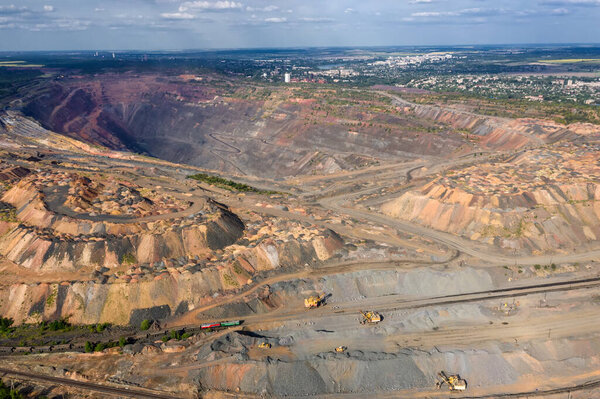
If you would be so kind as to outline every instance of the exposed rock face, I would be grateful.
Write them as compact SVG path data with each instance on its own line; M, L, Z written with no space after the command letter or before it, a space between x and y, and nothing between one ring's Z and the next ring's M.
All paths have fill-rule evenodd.
M25 177L32 172L28 169L20 166L14 167L9 167L3 168L1 163L0 166L0 182L9 182L13 181L18 180Z
M47 174L24 179L5 193L0 204L14 213L15 221L0 221L0 254L20 266L37 273L51 273L74 272L91 273L91 278L52 284L24 283L0 287L0 315L13 318L17 323L67 317L74 323L108 322L117 324L138 323L144 318L159 319L182 313L214 300L213 294L233 292L252 282L256 273L278 269L302 267L307 263L330 259L343 245L341 238L332 231L321 231L284 221L267 221L257 218L242 243L234 245L245 233L246 226L228 207L207 198L200 204L193 203L194 213L151 215L147 217L116 220L110 215L98 215L92 220L78 219L50 211L44 189L47 183L44 179L58 176ZM106 187L82 178L67 179L60 175L62 179L49 188L75 187L75 191L65 196L67 203L73 198L89 203Z
M91 221L83 221L55 214L48 210L44 201L44 195L35 189L31 182L24 181L15 186L4 195L2 200L18 208L17 215L22 223L0 237L0 253L10 260L22 266L37 270L75 270L87 267L118 267L129 254L132 262L147 263L160 261L165 258L191 258L197 256L205 256L215 249L222 248L233 243L242 236L244 225L238 217L223 207L207 200L202 213L192 218L186 218L143 223L122 223Z
M95 76L93 82L86 79L69 79L54 83L26 101L25 114L33 117L49 129L90 143L103 145L113 149L143 152L162 159L228 172L273 177L315 173L330 173L345 169L352 169L364 163L395 157L413 157L417 154L440 155L469 143L460 136L446 131L427 132L434 124L427 120L424 127L416 118L396 112L390 113L372 111L360 100L332 116L329 112L317 110L321 105L313 99L296 98L288 89L275 90L272 96L254 98L245 92L235 93L206 81L192 83L174 78L169 81L154 75L104 75Z
M436 106L416 104L406 108L420 118L425 118L446 124L454 128L468 130L480 137L479 144L486 148L498 150L512 150L531 145L555 142L559 140L572 139L580 135L586 135L593 132L597 134L600 130L597 126L589 124L575 124L568 126L561 125L553 122L531 119L510 119L479 115L451 108L441 108Z
M104 322L139 325L140 319L149 318L158 319L193 309L198 306L212 302L214 294L237 290L248 284L255 273L282 268L295 268L316 260L315 243L330 248L339 248L342 244L330 234L325 236L315 236L310 240L302 242L290 241L282 243L266 240L255 247L237 251L231 260L217 263L193 262L187 263L171 261L154 263L154 272L133 266L126 274L96 281L66 282L59 284L18 284L0 289L0 313L13 319L18 323L65 317L74 323L91 323ZM332 252L320 252L320 257L331 257L336 253Z
M412 221L440 230L464 236L474 240L482 240L505 248L528 249L534 252L572 249L582 244L600 239L600 184L597 180L598 170L595 151L588 151L580 154L558 151L538 150L509 158L509 162L471 167L448 176L437 178L417 190L409 191L382 206L382 211L388 215Z

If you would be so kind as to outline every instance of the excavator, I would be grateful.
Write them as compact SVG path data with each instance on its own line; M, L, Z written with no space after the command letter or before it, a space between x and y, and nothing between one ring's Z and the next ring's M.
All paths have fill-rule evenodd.
M363 319L360 324L374 324L379 323L382 319L381 315L378 313L374 311L366 311L368 312L359 311L363 317Z
M258 348L269 349L273 346L270 343L266 342L261 342L258 346Z
M305 298L304 305L305 303L305 308L309 309L316 308L323 304L323 300L325 299L325 294L321 294L321 295L316 296L311 296L307 298Z
M447 376L443 370L437 374L441 380L436 382L436 386L439 390L445 382L448 386L450 391L462 391L466 390L466 380L460 378L458 374Z

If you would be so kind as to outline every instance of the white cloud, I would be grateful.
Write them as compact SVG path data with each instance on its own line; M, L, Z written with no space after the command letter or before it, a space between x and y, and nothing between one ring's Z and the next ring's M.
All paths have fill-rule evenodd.
M50 12L54 11L54 7L51 5L44 5L43 7L44 11L49 12Z
M30 10L26 7L18 7L13 4L6 6L0 6L0 14L16 14L28 12Z
M591 7L600 6L600 0L544 0L540 3L544 5L563 6L579 6L584 7L589 6Z
M273 17L269 18L266 18L264 21L268 23L283 23L287 22L287 18L283 17Z
M280 9L278 8L280 7L273 5L268 5L270 6L260 7L256 8L258 7L247 6L246 9L247 11L252 12L272 12Z
M344 13L348 14L357 12L354 9L350 8L346 8L344 11Z
M501 9L471 8L453 11L436 11L416 12L411 14L411 17L416 18L427 18L448 17L471 16L476 16L489 15L500 14L505 13L505 10Z
M207 1L188 1L181 4L179 8L179 12L184 12L190 10L225 10L240 9L243 7L243 3L228 0L224 0L222 1L217 1L213 2Z
M177 12L173 13L162 13L160 14L161 18L165 19L178 20L188 20L193 19L196 17L193 15L188 13L182 12Z
M319 17L306 17L304 18L299 18L299 21L303 22L318 23L332 22L335 20L331 18Z
M46 23L41 23L25 26L21 26L21 28L28 29L32 31L79 31L86 30L91 25L91 21L72 19L74 18L62 18Z

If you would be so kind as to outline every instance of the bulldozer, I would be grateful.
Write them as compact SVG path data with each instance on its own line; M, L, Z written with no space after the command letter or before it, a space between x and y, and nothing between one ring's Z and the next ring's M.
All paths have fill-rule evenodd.
M365 311L367 312L360 311L360 312L363 317L363 321L362 319L361 324L374 324L379 323L382 319L381 315L378 313L374 311Z
M445 382L448 386L450 391L462 391L466 390L466 380L460 378L458 374L447 376L443 370L437 374L441 380L436 382L436 386L439 390Z
M260 348L269 349L273 346L270 343L266 342L262 342L257 346Z
M311 296L309 297L304 299L305 308L309 309L316 308L323 304L323 300L325 299L325 294L321 294L321 295L316 296Z

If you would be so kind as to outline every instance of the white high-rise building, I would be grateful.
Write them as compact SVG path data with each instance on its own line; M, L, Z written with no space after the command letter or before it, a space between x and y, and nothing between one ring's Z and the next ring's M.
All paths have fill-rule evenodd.
M284 75L284 79L285 83L290 83L291 81L291 74L289 73L285 73Z

